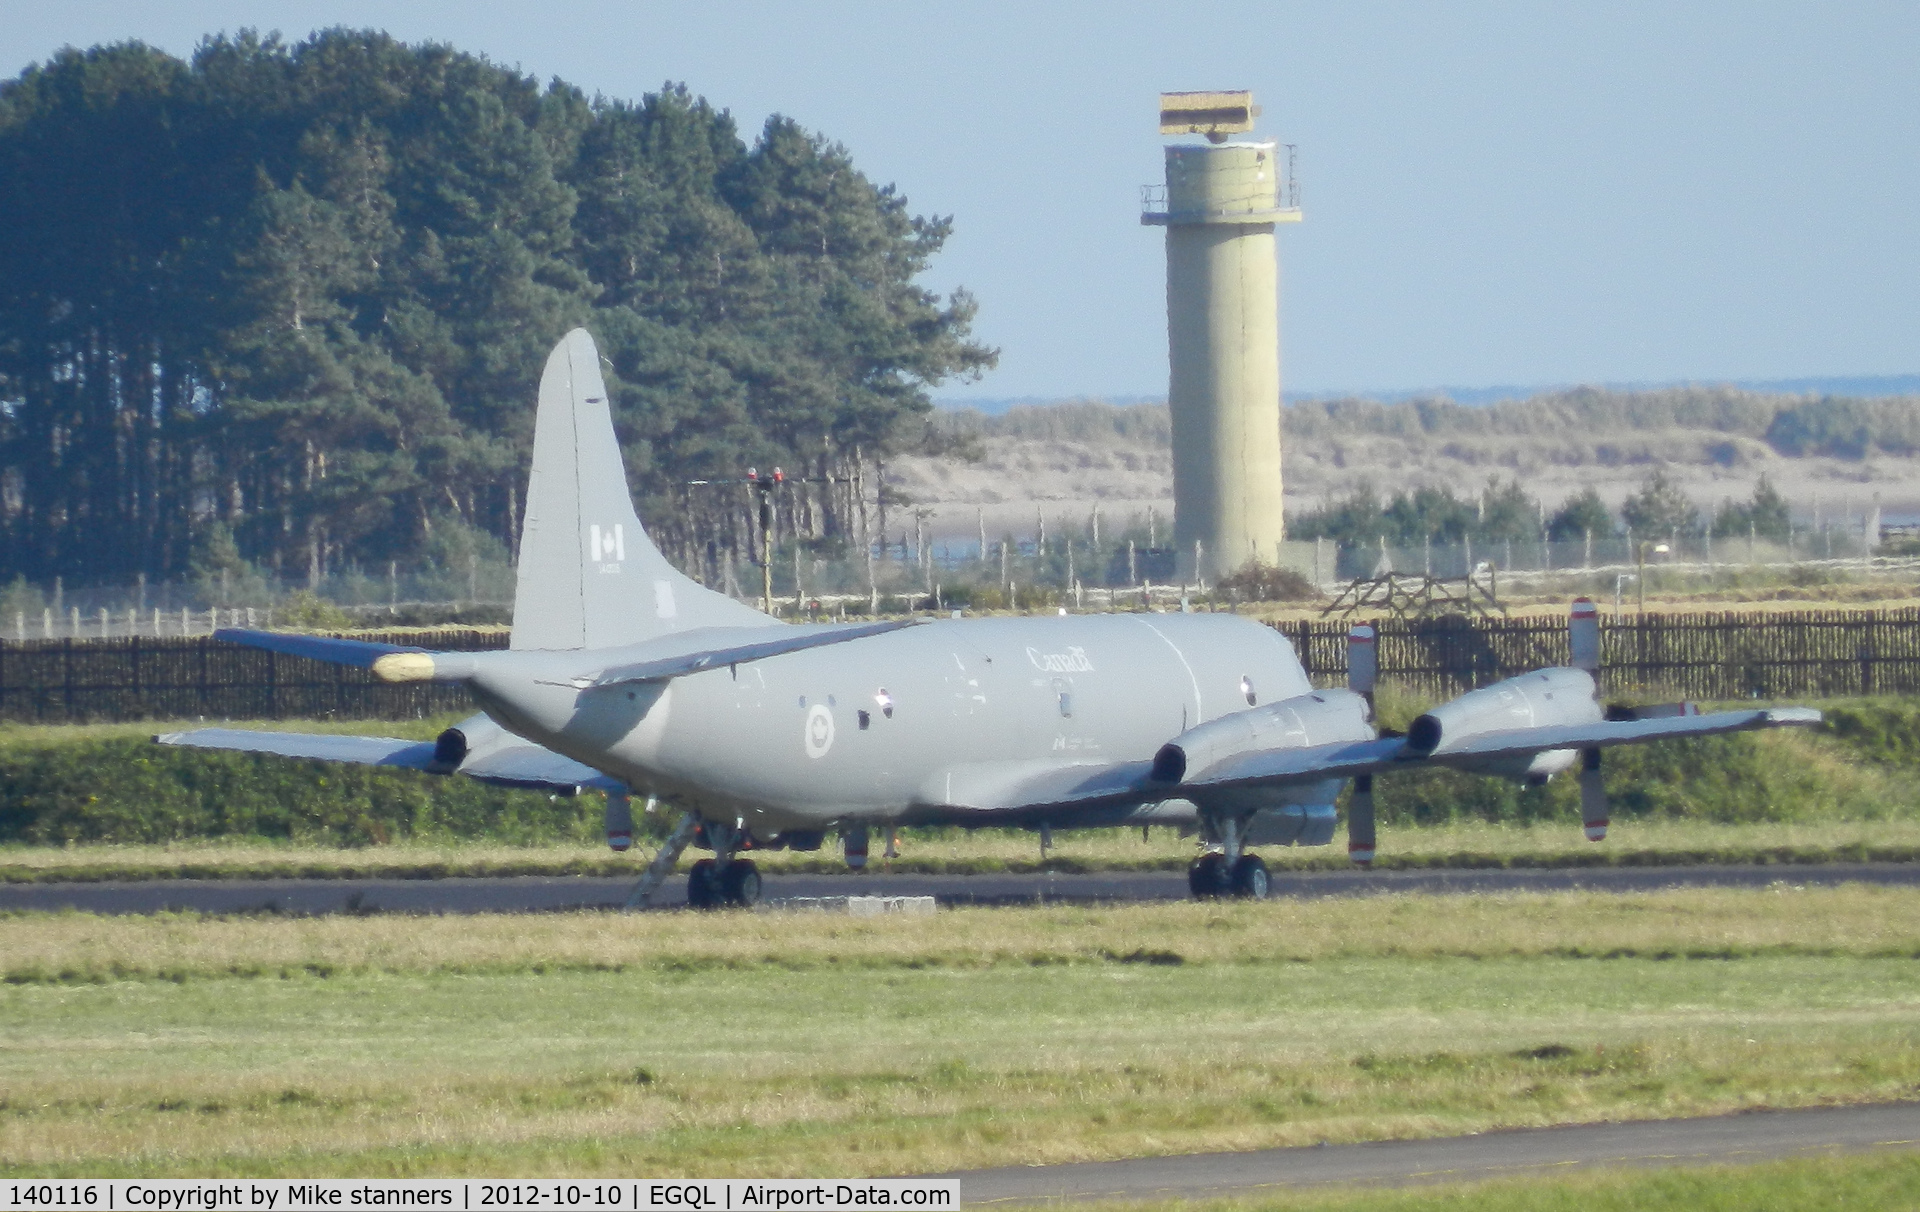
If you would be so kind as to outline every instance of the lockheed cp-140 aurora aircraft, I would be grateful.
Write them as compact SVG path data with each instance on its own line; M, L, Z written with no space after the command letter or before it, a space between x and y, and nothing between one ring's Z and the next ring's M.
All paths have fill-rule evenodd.
M855 866L864 861L870 831L923 823L1056 829L1166 824L1199 831L1204 848L1188 873L1195 897L1267 895L1268 870L1251 846L1330 844L1339 792L1350 779L1349 854L1363 865L1374 858L1373 777L1434 764L1536 783L1577 765L1587 836L1600 841L1608 826L1599 755L1609 745L1819 722L1810 708L1774 708L1698 714L1689 705L1608 712L1597 699L1598 627L1591 603L1575 604L1572 668L1541 669L1466 694L1419 717L1403 736L1379 736L1372 720L1372 631L1356 627L1349 689L1314 689L1288 641L1271 627L1232 614L1124 613L1044 617L910 619L850 624L786 624L683 576L649 541L633 509L593 339L575 329L552 351L541 380L510 644L507 650L461 653L239 629L216 633L227 641L365 669L384 681L465 683L484 711L428 741L207 729L157 737L161 743L413 768L571 794L590 789L606 792L609 841L622 850L631 834L630 794L676 804L684 813L628 901L642 905L690 843L713 852L691 866L687 897L695 907L754 903L762 891L752 849L818 847L836 832Z

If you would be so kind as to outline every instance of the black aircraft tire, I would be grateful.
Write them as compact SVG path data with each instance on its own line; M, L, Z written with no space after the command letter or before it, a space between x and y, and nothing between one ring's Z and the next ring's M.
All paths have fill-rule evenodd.
M1244 899L1263 900L1268 897L1271 882L1269 872L1263 860L1254 855L1248 854L1242 856L1232 869L1231 876L1232 895Z
M724 899L732 904L744 907L751 907L760 901L762 893L762 880L755 863L745 860L734 860L728 867L721 881Z
M1194 862L1189 869L1189 887L1191 895L1196 899L1204 900L1219 898L1228 888L1227 870L1224 855L1217 853L1207 853Z
M694 863L689 872L687 894L689 908L706 909L714 907L719 899L714 877L715 862L711 859L701 859Z

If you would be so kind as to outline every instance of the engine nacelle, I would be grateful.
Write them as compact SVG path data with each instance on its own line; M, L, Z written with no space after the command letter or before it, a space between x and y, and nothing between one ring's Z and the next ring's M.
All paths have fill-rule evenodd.
M1244 753L1299 748L1338 742L1374 739L1371 708L1361 695L1343 689L1329 689L1225 715L1190 729L1160 748L1154 759L1151 778L1158 783L1175 784L1192 775L1202 774L1222 761Z
M505 743L519 740L485 715L474 715L445 730L436 738L433 758L427 768L433 774L450 774L459 771L469 758L486 754Z
M1467 693L1420 716L1407 728L1407 751L1421 757L1438 757L1476 737L1546 726L1591 723L1603 719L1592 675L1580 669L1556 668L1531 672ZM1542 751L1529 757L1507 758L1462 765L1477 771L1537 784L1572 765L1577 755L1575 750Z

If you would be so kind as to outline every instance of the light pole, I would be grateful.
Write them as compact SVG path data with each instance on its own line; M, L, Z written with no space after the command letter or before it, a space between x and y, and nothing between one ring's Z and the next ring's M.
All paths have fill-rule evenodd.
M1660 555L1667 554L1671 548L1665 543L1656 544L1643 540L1636 546L1637 566L1636 584L1637 592L1637 612L1644 616L1645 559L1650 549L1653 554Z

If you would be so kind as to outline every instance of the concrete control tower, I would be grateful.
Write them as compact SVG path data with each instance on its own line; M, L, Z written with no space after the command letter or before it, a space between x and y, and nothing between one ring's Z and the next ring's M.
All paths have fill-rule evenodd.
M1290 145L1228 136L1250 132L1258 112L1249 92L1161 93L1160 131L1163 135L1204 134L1208 143L1178 143L1165 147L1165 185L1144 191L1142 223L1166 227L1168 316L1177 570L1181 580L1215 579L1255 561L1276 565L1284 533L1281 474L1278 278L1275 224L1301 220Z

